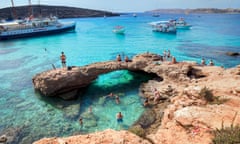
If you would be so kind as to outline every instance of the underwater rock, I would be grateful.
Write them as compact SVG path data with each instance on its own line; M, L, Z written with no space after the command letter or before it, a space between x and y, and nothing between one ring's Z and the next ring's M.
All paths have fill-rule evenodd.
M69 118L73 118L78 116L79 115L80 105L81 104L77 104L73 105L70 105L64 108L65 116Z
M240 53L236 52L227 52L226 55L231 56L239 56L240 54Z
M150 109L149 109L145 111L140 118L136 123L137 124L141 125L142 128L146 128L150 126L156 119L156 115L154 111Z
M21 128L10 128L6 129L1 132L0 131L1 138L0 143L3 142L9 144L17 143L19 140L21 133Z
M65 100L68 100L75 99L78 92L78 90L74 90L66 93L60 94L59 93L59 97L60 97Z
M81 117L82 119L83 117L83 126L87 128L94 127L98 126L97 125L97 117L92 113L86 112L82 114Z

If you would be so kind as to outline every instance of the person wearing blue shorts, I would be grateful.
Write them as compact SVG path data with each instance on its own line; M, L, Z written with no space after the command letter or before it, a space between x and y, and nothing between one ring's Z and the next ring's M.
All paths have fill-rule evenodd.
M117 120L118 123L122 123L123 121L123 115L120 113L122 112L118 112L116 116Z

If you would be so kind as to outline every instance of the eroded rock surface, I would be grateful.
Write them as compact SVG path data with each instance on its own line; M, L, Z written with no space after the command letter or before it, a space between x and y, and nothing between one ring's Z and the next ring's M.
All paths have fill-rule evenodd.
M142 96L149 98L150 108L155 114L154 119L150 119L149 128L146 129L147 133L144 134L144 130L140 124L136 125L135 130L141 135L145 138L141 138L129 132L123 131L104 130L106 131L85 135L74 136L67 138L55 138L43 139L34 143L38 144L45 143L59 143L63 142L72 143L93 143L97 141L104 143L142 143L165 144L210 144L213 138L212 131L224 127L239 125L240 123L240 66L234 67L236 68L226 69L215 66L200 66L195 63L190 63L182 62L175 64L171 64L168 62L155 61L153 60L156 55L150 54L144 54L134 57L132 64L122 62L117 65L116 62L106 62L111 64L115 67L122 64L121 69L124 66L130 70L142 70L151 73L155 73L164 80L160 81L156 80L150 80L146 83L142 84L140 88ZM219 100L224 100L217 103L210 103L198 94L205 87L211 90L214 97L218 97ZM154 101L154 95L151 88L156 88L160 93L164 100ZM36 78L38 82L40 78L54 72L51 71ZM69 72L59 68L60 73ZM165 105L162 101L168 101ZM103 67L103 71L107 71ZM43 83L46 82L44 78Z

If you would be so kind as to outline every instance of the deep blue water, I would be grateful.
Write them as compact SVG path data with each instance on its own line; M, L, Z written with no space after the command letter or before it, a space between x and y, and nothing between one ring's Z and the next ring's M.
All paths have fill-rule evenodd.
M142 99L138 95L138 88L141 82L149 79L141 75L125 71L119 71L100 76L91 86L87 88L84 96L75 101L70 101L66 102L56 98L49 98L43 97L34 91L31 78L36 74L43 71L52 69L52 63L57 67L61 66L59 58L61 51L64 51L67 57L67 64L72 65L81 66L95 62L115 59L117 54L132 56L146 51L162 54L164 50L169 49L178 61L188 60L200 62L203 56L206 60L213 59L216 65L228 68L240 64L240 57L229 57L224 54L229 51L240 52L240 14L191 14L187 15L173 14L161 14L160 17L153 17L149 14L140 14L135 18L130 14L118 17L65 19L64 21L77 21L77 26L75 32L69 32L62 34L42 37L21 39L6 41L0 41L0 78L1 82L0 87L0 131L8 131L12 129L17 129L22 132L18 136L19 140L18 143L29 143L42 137L62 136L66 136L78 133L92 132L108 128L119 129L127 129L130 125L135 122L144 110L141 104ZM193 25L192 29L178 31L176 35L164 34L152 32L151 27L146 23L159 20L166 20L180 17L184 17L188 23ZM121 101L121 105L116 105L114 100L109 99L105 100L104 96L113 91L120 96ZM116 25L123 25L126 30L125 35L117 35L111 32ZM122 111L124 115L124 121L123 125L116 124L115 115L118 111ZM81 128L78 122L79 116L83 116L84 126ZM94 116L88 114L88 107L92 107Z

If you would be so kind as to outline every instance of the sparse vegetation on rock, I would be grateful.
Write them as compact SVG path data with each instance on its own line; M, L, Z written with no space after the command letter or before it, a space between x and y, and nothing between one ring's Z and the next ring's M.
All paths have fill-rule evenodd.
M231 127L227 127L220 129L215 130L214 132L215 138L214 136L213 143L216 144L236 144L240 143L240 126L234 126L232 125Z

